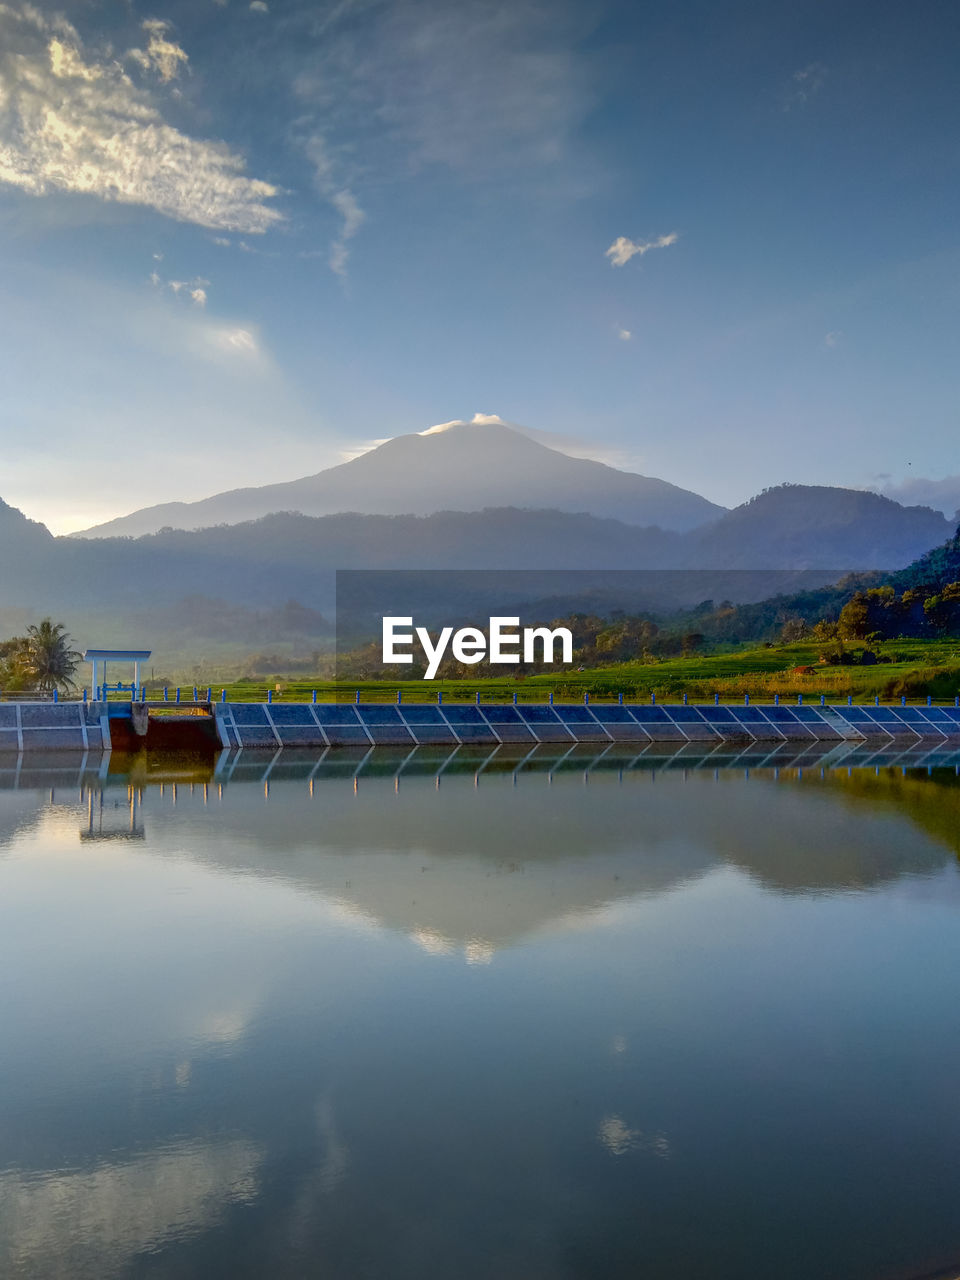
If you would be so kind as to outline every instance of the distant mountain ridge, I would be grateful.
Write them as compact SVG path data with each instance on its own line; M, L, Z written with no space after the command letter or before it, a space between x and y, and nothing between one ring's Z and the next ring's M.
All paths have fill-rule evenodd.
M429 515L439 511L478 511L495 506L583 513L632 525L681 532L701 526L723 514L724 508L667 481L620 470L590 459L573 458L500 423L455 423L441 430L395 437L360 457L307 477L283 483L227 491L196 502L173 502L145 508L81 532L78 537L142 536L167 527L189 530L248 521L279 512L296 512L310 517L352 512L370 515Z
M955 527L942 513L925 506L906 507L874 492L833 487L784 484L762 492L710 524L692 532L686 540L699 562L714 567L758 567L764 555L776 566L797 569L845 565L857 569L883 569L903 564L924 553L918 549L936 547L951 536Z
M577 569L597 572L622 569L753 570L890 570L910 563L952 538L954 528L940 513L924 507L906 508L880 496L851 490L789 486L770 490L706 526L682 534L562 511L500 508L474 512L441 512L426 517L347 514L313 518L283 512L255 521L191 531L170 530L136 539L55 538L12 508L0 505L0 608L128 607L134 598L164 606L195 592L251 607L279 607L292 599L313 610L331 608L333 579L336 569Z

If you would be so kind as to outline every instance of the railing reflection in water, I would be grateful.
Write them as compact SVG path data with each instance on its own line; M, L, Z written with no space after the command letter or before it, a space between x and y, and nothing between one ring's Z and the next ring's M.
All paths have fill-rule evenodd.
M700 744L649 744L638 752L615 742L600 750L591 744L574 744L569 747L540 744L528 751L502 745L492 749L464 746L453 749L418 747L409 750L395 747L303 749L287 748L273 752L227 749L214 756L188 757L59 752L0 756L0 790L75 790L87 804L92 794L125 792L132 806L145 789L158 790L174 804L185 791L194 796L199 790L205 802L232 782L261 783L267 796L271 780L301 780L310 787L323 780L376 778L435 777L438 786L445 775L472 775L478 785L485 774L511 774L516 782L528 775L579 772L587 779L592 772L739 770L744 773L842 769L951 771L960 777L960 748L922 743L911 746L815 742L798 750L797 743L735 745L721 743L708 750ZM130 831L136 827L135 807L131 808ZM92 826L98 826L91 808Z

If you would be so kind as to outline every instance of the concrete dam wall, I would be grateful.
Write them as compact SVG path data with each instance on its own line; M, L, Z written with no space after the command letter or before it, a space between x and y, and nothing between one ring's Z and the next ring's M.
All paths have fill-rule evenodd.
M555 744L645 744L649 742L786 742L895 741L903 743L960 741L960 708L859 705L836 707L768 704L732 705L573 704L277 703L202 703L178 713L143 703L18 702L0 704L0 751L99 750L264 748L273 750L287 746L481 746Z
M827 707L754 704L748 706L617 704L362 704L261 704L226 703L215 705L224 747L415 745L479 745L557 743L611 743L757 741L796 742L882 739L943 741L960 738L960 708L883 706Z
M960 741L960 707L883 705L827 706L752 704L743 706L620 704L540 704L202 703L178 713L137 703L46 702L0 703L0 751L184 749L323 747L502 745L645 743L791 742L894 741L899 743Z

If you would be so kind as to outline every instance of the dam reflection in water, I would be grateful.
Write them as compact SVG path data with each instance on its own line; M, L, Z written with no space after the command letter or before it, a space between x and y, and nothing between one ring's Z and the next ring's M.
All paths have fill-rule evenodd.
M960 758L844 747L833 751L671 752L392 752L222 756L218 760L0 759L0 1273L5 1277L564 1277L907 1277L933 1273L960 1260L960 1099L956 1086L960 957Z

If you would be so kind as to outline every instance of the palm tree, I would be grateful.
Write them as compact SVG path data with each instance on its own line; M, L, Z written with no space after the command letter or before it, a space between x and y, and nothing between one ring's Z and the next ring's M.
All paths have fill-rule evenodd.
M82 655L70 647L71 639L64 626L47 617L37 625L30 625L27 630L27 667L38 690L47 691L63 687L67 689L74 687L73 677Z

